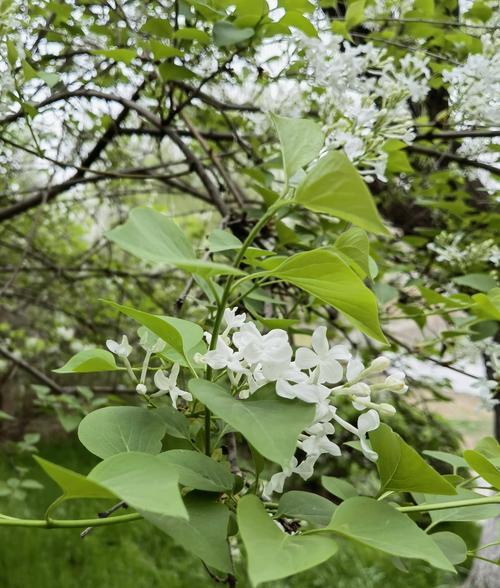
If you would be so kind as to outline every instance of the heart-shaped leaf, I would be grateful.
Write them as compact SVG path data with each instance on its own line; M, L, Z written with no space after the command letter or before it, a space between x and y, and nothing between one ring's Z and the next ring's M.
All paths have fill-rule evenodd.
M192 379L189 383L189 389L195 398L209 408L212 412L239 432L265 457L283 466L287 466L295 453L298 435L314 420L315 406L296 400L283 399L276 395L274 383L267 385L259 389L249 398L245 400L236 399L227 391L219 385L200 379Z
M345 501L337 507L327 528L339 534L389 554L400 557L421 559L438 568L450 571L455 571L453 566L450 562L428 535L423 531L407 516L385 503L368 497L354 497Z
M260 500L256 496L246 495L238 503L237 515L239 528L246 551L248 560L248 573L253 586L293 575L318 565L333 556L337 550L337 543L332 539L326 536L300 535L291 536L281 531L268 515Z
M162 420L154 411L139 407L127 406L117 406L115 407L105 407L89 413L81 422L78 429L78 436L82 444L92 453L103 459L119 453L134 451L153 454L160 453L162 446L161 442L166 433L166 426Z

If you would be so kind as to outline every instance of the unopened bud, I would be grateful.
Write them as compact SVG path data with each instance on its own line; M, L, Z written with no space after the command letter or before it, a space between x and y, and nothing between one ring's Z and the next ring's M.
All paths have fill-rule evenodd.
M363 382L359 382L351 386L346 389L346 393L356 396L360 396L365 397L370 395L371 389L369 385Z
M145 395L147 392L147 387L143 384L138 384L136 387L136 392L141 395Z
M378 373L383 371L389 368L391 364L390 360L388 358L381 356L382 357L375 358L371 363L368 369L369 369L371 373Z

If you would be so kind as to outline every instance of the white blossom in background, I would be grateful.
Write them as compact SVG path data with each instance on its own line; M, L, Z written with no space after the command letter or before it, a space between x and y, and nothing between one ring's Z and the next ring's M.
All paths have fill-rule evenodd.
M384 17L395 18L399 18L403 16L408 12L413 9L416 0L371 0L366 3L364 14L366 21L365 25L372 30L380 30L385 24L384 20L369 20L372 19L381 19Z
M381 374L390 367L390 361L384 357L377 357L366 368L358 358L353 358L349 350L343 345L329 345L326 327L318 326L311 336L311 347L299 347L294 354L287 331L275 328L265 334L261 333L253 322L246 321L246 315L238 315L233 308L224 312L225 328L218 338L215 348L197 357L197 361L218 370L227 370L228 377L238 398L243 401L265 384L275 383L276 395L286 399L299 399L315 406L315 418L299 436L297 445L306 455L300 464L296 458L292 459L288 467L274 475L266 485L264 492L267 497L274 492L281 492L286 479L293 474L298 474L305 480L312 476L316 462L321 455L340 456L342 451L333 438L337 424L351 433L359 440L361 450L368 459L375 461L377 456L368 443L367 434L380 426L380 416L393 415L395 411L394 407L386 402L379 402L377 398L390 392L400 394L407 391L403 372L396 371L385 376ZM337 413L336 398L348 397L359 414L355 427ZM155 377L156 386L168 389L160 371Z
M500 248L492 238L481 242L466 243L466 235L462 232L454 233L450 233L443 231L432 242L427 245L427 248L436 253L436 260L464 272L471 266L481 263L488 263L496 267L500 267Z
M443 80L447 82L450 108L450 119L457 129L464 129L487 126L495 130L500 129L500 20L497 11L486 24L496 31L481 35L482 53L470 53L464 63L443 72ZM463 140L457 153L497 167L500 167L500 142L498 138L469 137ZM489 192L494 193L500 191L500 181L487 170L465 168L465 173L472 179L477 178Z
M369 182L375 178L384 180L388 156L384 149L385 143L392 138L410 144L415 137L412 114L409 108L409 101L418 102L425 98L429 90L430 71L428 67L428 59L418 53L407 54L399 62L390 57L385 49L374 47L371 43L355 46L339 36L329 33L321 33L319 38L299 37L298 44L303 49L308 66L309 80L312 87L320 87L321 91L315 96L321 121L327 134L327 145L333 149L342 148Z

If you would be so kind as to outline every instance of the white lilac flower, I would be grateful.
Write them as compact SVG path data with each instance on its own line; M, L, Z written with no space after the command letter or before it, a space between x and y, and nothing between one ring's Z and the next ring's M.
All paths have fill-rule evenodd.
M132 346L128 343L128 339L126 335L123 335L121 342L119 343L116 341L109 339L106 341L106 345L110 352L111 352L119 357L124 358L128 358L128 357L132 351Z
M372 461L376 461L378 457L375 451L372 450L368 443L366 436L368 432L375 430L380 426L380 418L378 413L375 409L371 409L366 412L361 414L358 418L357 424L357 428L346 421L336 414L333 415L334 420L344 428L359 438L361 450L365 456Z
M238 329L242 327L245 322L246 318L246 313L237 314L237 306L232 309L225 309L223 315L223 320L226 325L223 335L228 335L230 331Z
M326 333L327 331L326 327L322 326L316 328L312 336L312 349L302 347L297 350L295 356L295 363L298 368L303 369L315 369L318 383L337 383L343 378L343 368L339 361L346 361L350 359L351 355L345 346L340 345L336 345L330 348Z
M172 368L169 376L163 370L159 370L155 373L154 380L155 384L159 390L159 391L151 395L153 397L157 397L169 394L173 405L175 408L177 405L177 400L179 397L187 401L191 401L193 398L189 392L182 390L177 386L177 378L179 373L180 367L178 363L175 363Z
M285 481L294 473L298 463L297 459L293 456L288 466L284 468L281 472L274 474L264 487L263 494L264 496L269 497L275 492L282 493L283 491Z
M222 337L219 337L216 344L216 348L205 353L205 354L202 358L205 363L214 369L224 369L226 368L234 372L241 372L242 368L240 362L242 357L240 353L235 352L226 342Z
M307 403L312 403L316 404L325 400L330 394L330 389L321 384L310 383L306 381L292 384L284 380L278 380L276 386L276 391L277 395L284 398L293 399L297 398Z

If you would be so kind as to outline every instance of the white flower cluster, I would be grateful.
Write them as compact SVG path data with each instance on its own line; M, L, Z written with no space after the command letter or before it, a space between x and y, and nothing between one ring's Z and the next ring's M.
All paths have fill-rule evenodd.
M403 16L408 12L413 9L416 0L372 0L371 2L367 2L364 12L364 16L366 21L365 26L372 30L380 30L385 24L383 20L384 17L393 18L399 18Z
M149 364L151 357L154 353L161 353L167 344L146 328L142 327L137 331L140 337L140 345L146 353L143 363L139 381L137 378L130 364L128 358L133 349L129 343L127 337L123 335L121 342L110 340L105 341L107 348L121 359L125 365L133 381L136 382L136 392L141 395L146 395L148 391L146 380ZM157 391L148 396L155 397L163 396L168 394L174 407L176 407L178 398L188 401L192 401L192 395L188 392L179 388L177 383L180 367L179 363L174 363L169 374L165 371L160 369L155 372L154 381Z
M376 177L384 181L388 155L383 148L387 140L394 139L409 143L414 139L413 118L409 108L408 100L419 102L425 98L429 90L430 71L428 67L428 59L416 53L407 53L399 62L389 56L386 49L374 47L371 43L355 45L334 34L322 33L319 38L300 37L299 44L304 50L311 86L321 89L315 96L320 118L323 122L327 135L327 141L331 148L343 148L348 156L369 181Z
M464 272L470 267L479 263L485 263L490 264L496 267L500 267L500 248L491 238L481 242L465 243L465 234L461 232L455 233L441 232L432 242L427 244L427 248L436 254L436 260L446 264L453 268L457 268Z
M498 16L494 16L487 24L498 27L493 33L482 35L481 40L483 48L482 53L470 53L465 62L443 73L443 80L448 83L448 89L450 108L450 119L458 129L464 129L488 126L494 129L499 129L500 113L500 34L498 26ZM500 167L500 141L496 138L488 138L472 137L464 140L458 151L461 155L474 158L484 163ZM488 191L493 193L500 190L500 182L489 171L467 168L466 172L470 177L479 179Z
M366 435L380 425L380 415L391 415L396 412L391 404L374 402L372 396L384 392L404 393L407 389L402 372L396 372L378 381L380 374L390 366L389 360L383 357L376 358L366 369L359 359L354 358L344 345L329 346L325 326L317 327L312 336L312 348L302 347L296 350L295 357L286 330L274 329L265 334L261 334L253 322L247 322L245 314L237 314L236 308L224 310L225 329L218 338L215 348L197 359L217 370L225 369L232 384L240 399L246 399L262 386L275 381L277 395L283 398L300 400L315 405L316 410L315 417L308 428L299 436L298 446L307 455L300 465L294 457L288 468L273 476L265 488L266 496L274 491L281 492L286 478L293 473L297 473L304 479L311 477L315 463L322 454L341 455L340 447L329 438L335 433L334 422L358 438L361 450L368 459L375 461L378 455L370 448ZM354 408L360 412L356 427L343 419L337 412L335 400L341 397L349 397ZM210 333L205 335L210 342Z

